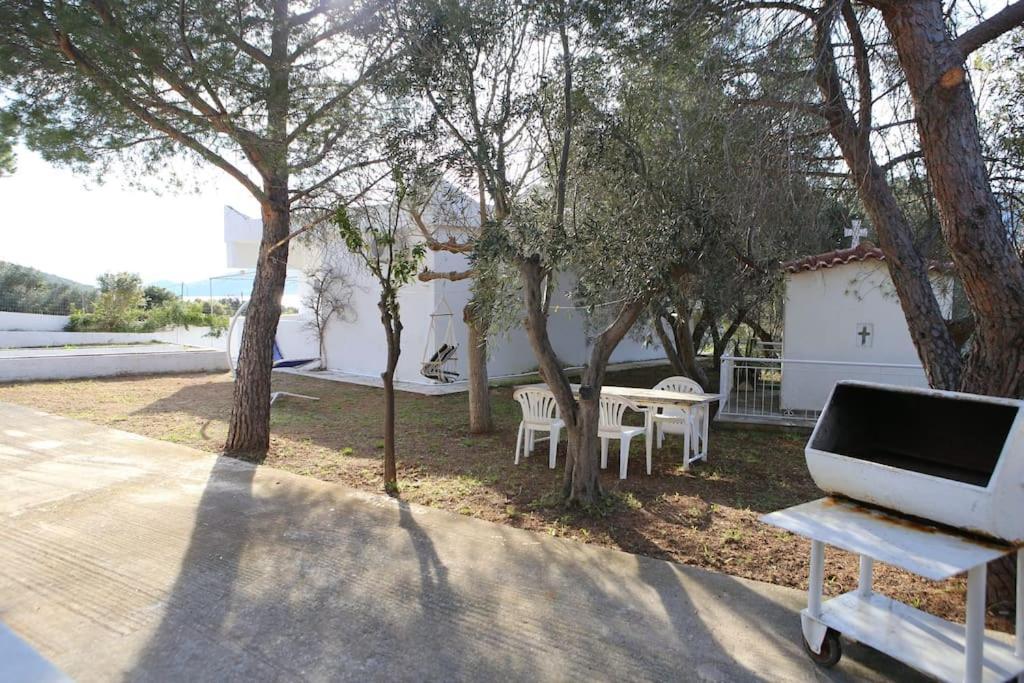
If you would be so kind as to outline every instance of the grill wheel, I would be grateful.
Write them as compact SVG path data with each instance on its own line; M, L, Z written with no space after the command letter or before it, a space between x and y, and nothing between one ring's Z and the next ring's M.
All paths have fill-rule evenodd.
M828 628L822 644L820 653L815 653L804 638L801 638L804 649L812 661L824 668L830 668L836 665L839 661L842 655L842 651L838 632L831 628Z

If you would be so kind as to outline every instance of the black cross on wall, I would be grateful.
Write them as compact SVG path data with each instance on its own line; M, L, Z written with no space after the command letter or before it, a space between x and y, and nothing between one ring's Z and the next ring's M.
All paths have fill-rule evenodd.
M860 346L867 346L869 337L873 334L870 328L867 324L861 324L856 336L860 337Z

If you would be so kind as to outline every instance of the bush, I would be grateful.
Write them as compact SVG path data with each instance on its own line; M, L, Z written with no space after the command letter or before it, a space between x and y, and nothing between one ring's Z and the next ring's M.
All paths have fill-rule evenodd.
M151 332L177 327L205 326L211 328L209 336L219 337L228 326L228 318L222 305L193 301L189 302L176 299L171 291L158 287L148 287L143 290L139 276L131 273L107 273L99 277L100 293L91 311L73 308L66 330L71 331L123 332Z

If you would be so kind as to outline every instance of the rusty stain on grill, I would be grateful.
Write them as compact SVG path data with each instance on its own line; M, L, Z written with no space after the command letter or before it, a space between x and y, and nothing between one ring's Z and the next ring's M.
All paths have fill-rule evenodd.
M967 540L981 547L1007 551L1014 547L978 530L940 524L918 517L880 507L871 506L836 492L826 492L830 494L825 500L823 504L827 506L833 506L842 505L852 511L866 515L885 523L926 533L946 533L952 531L962 536L967 535Z

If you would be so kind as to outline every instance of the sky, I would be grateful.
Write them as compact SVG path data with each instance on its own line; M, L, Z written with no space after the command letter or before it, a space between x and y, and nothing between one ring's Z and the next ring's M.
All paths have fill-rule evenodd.
M198 193L158 194L126 187L123 176L113 174L98 186L94 179L48 164L36 154L21 147L17 150L17 172L0 180L0 260L21 264L87 284L94 284L97 276L108 271L135 271L147 282L156 280L189 281L229 272L225 265L226 256L223 235L223 208L226 203L251 216L259 216L258 204L236 182L215 169L197 170L196 175L203 190Z

